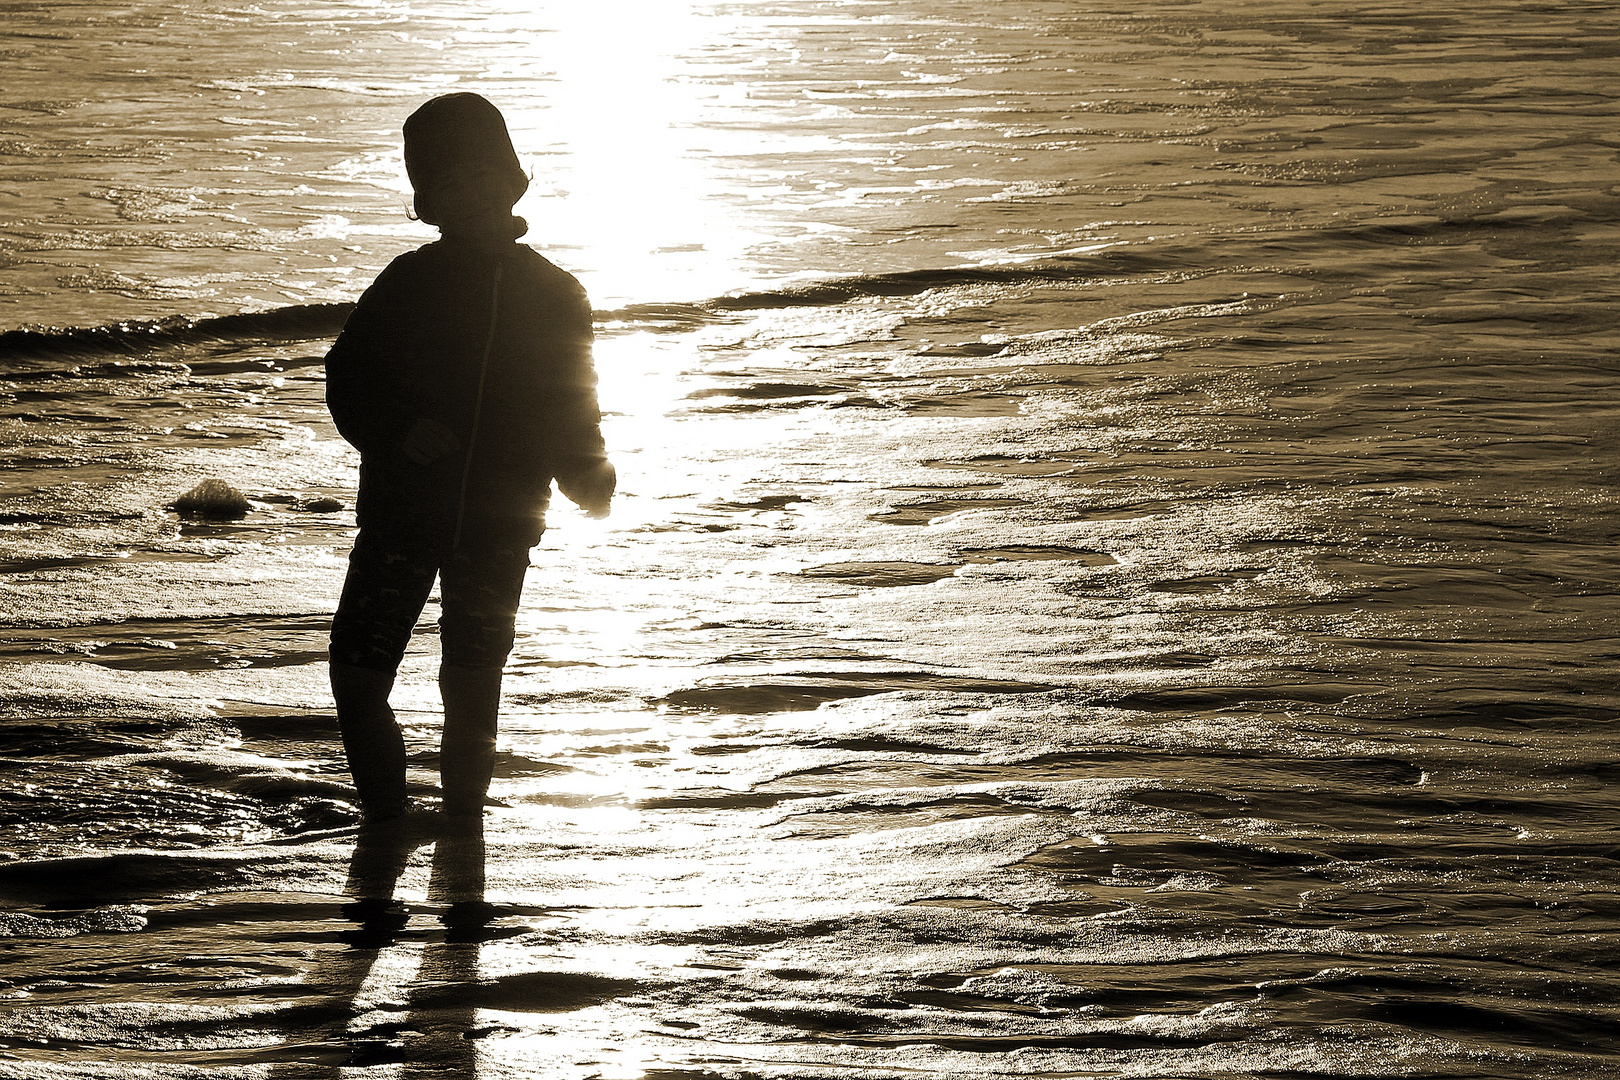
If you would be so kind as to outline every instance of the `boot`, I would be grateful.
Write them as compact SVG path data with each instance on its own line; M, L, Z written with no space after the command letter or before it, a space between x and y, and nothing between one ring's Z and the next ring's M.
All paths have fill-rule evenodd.
M449 817L476 817L481 816L494 765L502 675L501 668L474 668L442 665L438 675L444 710L444 722L441 740L440 773L444 814Z
M335 662L329 665L331 686L347 760L363 815L369 821L378 821L399 816L406 810L406 755L403 737L387 699L395 678L392 673Z

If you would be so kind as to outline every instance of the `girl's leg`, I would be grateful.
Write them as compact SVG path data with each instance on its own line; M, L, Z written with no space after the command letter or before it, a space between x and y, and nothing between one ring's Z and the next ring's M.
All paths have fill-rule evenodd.
M351 554L349 571L333 623L330 652L330 679L348 764L364 817L377 821L400 815L406 808L406 755L403 737L388 700L397 668L432 585L436 570L432 557L362 531Z
M384 820L398 816L406 810L406 754L403 736L387 699L394 680L394 674L334 661L329 664L331 686L348 765L364 818L368 820Z
M444 725L441 741L440 774L446 815L459 817L476 816L482 812L495 761L502 673L515 636L515 616L529 559L527 547L515 543L504 547L487 544L454 550L446 560L441 579L443 614L440 622L442 657L439 682L444 708Z
M501 667L461 667L445 663L439 670L439 686L444 708L444 722L440 747L440 780L443 793L443 811L450 818L476 817L481 814L493 772L496 754L499 708L503 671Z

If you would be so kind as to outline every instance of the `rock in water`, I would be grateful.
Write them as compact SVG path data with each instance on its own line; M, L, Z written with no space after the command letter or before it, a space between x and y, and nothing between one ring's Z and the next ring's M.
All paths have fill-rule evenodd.
M241 518L251 510L251 504L243 494L225 481L208 478L169 504L168 508L184 516L228 520Z

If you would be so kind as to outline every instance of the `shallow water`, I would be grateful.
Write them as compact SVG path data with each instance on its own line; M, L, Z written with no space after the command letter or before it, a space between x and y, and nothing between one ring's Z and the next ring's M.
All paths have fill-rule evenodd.
M770 2L542 15L491 0L475 5L74 6L7 4L0 234L5 328L175 322L5 337L0 632L5 846L0 1076L934 1076L1616 1076L1616 594L1615 15L1594 5L1225 6ZM429 231L405 221L394 130L416 100L454 84L484 90L506 107L533 169L530 239L583 278L600 310L598 365L623 495L605 524L559 510L535 558L507 688L501 763L483 837L357 839L321 664L353 519L309 506L353 497L354 459L323 414L320 358L342 308L365 280ZM397 690L422 795L431 796L437 725L431 609ZM255 501L238 524L184 523L163 506L203 477L227 479Z

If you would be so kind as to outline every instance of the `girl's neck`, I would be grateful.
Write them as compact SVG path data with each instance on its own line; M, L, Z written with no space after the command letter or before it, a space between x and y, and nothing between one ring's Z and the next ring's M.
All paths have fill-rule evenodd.
M486 223L461 223L451 226L440 226L441 239L458 244L497 245L516 241L528 232L528 225L524 219L514 214L502 220L493 220Z

